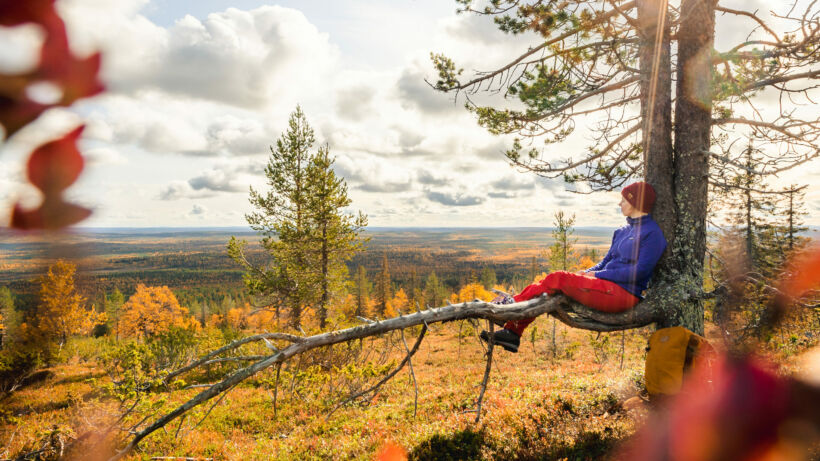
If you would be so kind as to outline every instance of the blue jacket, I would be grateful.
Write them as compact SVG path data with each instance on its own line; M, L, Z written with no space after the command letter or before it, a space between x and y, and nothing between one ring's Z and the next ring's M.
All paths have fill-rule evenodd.
M594 271L597 278L612 281L636 296L642 298L641 294L646 288L655 267L667 245L666 240L660 228L650 215L637 218L627 218L628 224L616 230L613 236L612 243L605 257L596 265L586 270L586 272Z

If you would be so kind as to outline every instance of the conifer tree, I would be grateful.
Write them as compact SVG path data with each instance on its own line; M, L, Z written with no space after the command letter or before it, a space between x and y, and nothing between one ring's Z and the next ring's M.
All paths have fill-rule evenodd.
M786 219L785 228L786 243L789 254L801 246L810 239L801 236L799 234L809 229L804 225L803 216L808 214L805 210L804 203L806 186L799 187L793 183L784 194L784 209L783 213Z
M497 277L496 273L491 267L486 266L482 269L481 274L480 283L487 289L493 288L497 283Z
M411 306L414 307L416 302L422 297L416 292L421 290L419 288L418 277L417 272L415 266L411 270L409 290L407 291L408 297L408 301Z
M119 333L118 328L121 309L125 301L124 296L117 287L113 292L106 296L104 302L104 310L106 317L109 335L113 331L116 339L119 339Z
M465 106L490 133L515 137L505 154L511 165L543 176L562 177L576 189L617 190L631 180L646 180L658 192L653 214L669 244L657 267L648 296L646 322L652 317L662 326L683 326L702 335L704 331L703 297L689 295L703 289L703 264L706 251L708 184L723 179L709 160L737 165L735 157L714 152L750 135L772 148L773 156L763 170L772 175L819 157L820 124L814 109L818 87L809 82L820 75L816 65L818 43L818 2L772 2L771 17L760 16L755 8L698 0L663 1L517 0L455 0L461 11L484 16L510 37L510 45L521 48L500 61L487 60L489 67L468 73L452 59L442 54L431 54L436 74L434 88L464 98ZM770 113L759 110L755 100L779 94L782 103ZM729 27L736 31L736 41L729 38L715 50L715 32ZM591 141L584 149L576 149L572 134L580 126ZM504 95L500 98L475 96L479 94ZM720 129L731 135L720 138Z
M356 316L363 316L367 314L367 306L371 287L366 274L366 269L362 266L358 266L355 284L355 298L356 308L354 314Z
M750 142L744 150L741 164L737 168L726 169L724 173L725 183L723 187L715 189L714 194L725 213L729 226L726 230L727 236L742 243L743 252L750 269L772 275L781 264L784 256L782 251L776 214L777 194L769 189L761 176L755 173L761 162L760 158L761 152Z
M529 283L532 283L535 279L541 272L537 261L537 257L533 256L530 261L529 276Z
M428 277L425 284L425 301L428 306L438 306L444 297L442 293L443 289L435 271L432 271Z
M15 310L14 299L10 290L5 286L0 288L0 347L9 342L20 322L20 314Z
M552 270L569 270L570 263L569 259L573 251L573 246L577 239L572 237L574 230L575 215L566 218L563 211L559 211L554 214L554 227L552 233L554 241L550 248L550 265Z
M301 324L302 309L316 299L316 282L313 271L309 267L309 237L307 212L308 188L307 168L312 158L310 150L315 141L314 133L301 109L298 105L289 120L287 131L277 140L275 148L271 147L271 153L265 172L269 188L265 193L250 188L250 202L256 210L246 215L246 219L251 228L263 235L262 244L271 257L270 265L261 267L251 264L243 254L244 241L239 241L232 237L228 245L229 255L246 268L245 282L251 294L264 296L267 304L286 306L289 311L289 325L297 329Z
M310 267L314 273L314 278L318 283L318 299L316 305L320 329L325 328L331 296L342 291L347 277L347 267L345 263L351 259L354 254L362 250L364 240L359 236L367 222L366 216L360 212L356 217L343 211L352 202L347 194L347 186L343 178L337 177L332 168L334 160L329 154L329 146L323 146L312 158L307 169L307 185L308 249L313 250L309 253Z
M387 304L391 297L391 282L386 253L383 258L382 268L377 279L376 298L376 304L377 314L382 318L384 318L387 311Z
M341 211L350 204L344 180L336 176L332 169L333 160L326 145L313 154L310 150L315 142L314 133L301 109L298 105L289 120L288 129L271 149L271 155L265 170L269 190L263 193L250 188L250 202L257 210L245 216L250 227L263 235L262 244L271 257L269 264L260 266L249 261L244 254L245 242L232 237L228 244L228 254L246 269L245 282L251 295L263 297L264 303L274 308L278 326L280 308L288 309L290 327L300 328L303 309L310 306L317 306L320 327L324 327L327 316L327 305L333 292L341 290L346 273L345 263L361 246L358 235L366 224L366 218L361 213L355 218Z
M573 251L573 246L578 239L572 237L574 230L575 215L566 218L563 211L557 211L554 216L552 235L554 241L549 250L550 267L552 271L561 270L565 271L570 269L570 265L569 258ZM553 357L557 357L557 327L555 318L552 318L551 350Z

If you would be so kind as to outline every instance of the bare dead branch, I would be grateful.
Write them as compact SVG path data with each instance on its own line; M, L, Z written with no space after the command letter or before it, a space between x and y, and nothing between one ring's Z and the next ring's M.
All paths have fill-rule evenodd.
M198 360L193 362L166 375L164 379L166 383L177 376L200 366L206 365L212 359L217 356L246 344L258 341L264 341L270 339L288 341L294 343L304 342L304 338L293 335L282 333L264 333L237 340L204 356Z
M753 90L768 86L791 81L801 79L813 79L820 78L820 69L816 69L796 74L789 74L755 82L748 85L743 88L744 92Z
M753 192L761 194L767 194L778 195L791 193L798 192L808 187L808 184L798 188L782 190L765 190L747 187L740 185L724 183L718 181L710 180L708 184L724 189L736 189ZM758 174L757 172L752 174Z
M716 6L715 10L725 13L749 17L756 22L774 38L778 43L782 43L780 38L770 27L765 24L765 22L754 13L751 13L747 11L737 10L732 9L720 6Z

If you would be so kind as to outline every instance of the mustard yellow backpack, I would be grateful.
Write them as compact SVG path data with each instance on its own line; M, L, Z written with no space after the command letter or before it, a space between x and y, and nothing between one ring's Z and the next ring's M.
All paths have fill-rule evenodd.
M651 397L663 395L674 395L680 391L684 378L687 372L702 361L711 359L714 355L714 349L705 338L694 333L680 326L660 329L653 333L649 340L649 345L646 359L645 378L646 388Z

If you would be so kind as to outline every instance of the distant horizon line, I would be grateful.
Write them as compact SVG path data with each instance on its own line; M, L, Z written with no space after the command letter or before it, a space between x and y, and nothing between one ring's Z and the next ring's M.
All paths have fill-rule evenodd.
M120 231L128 230L139 231L174 231L178 232L191 231L231 231L258 232L249 227L243 226L78 226L65 229L68 232L76 231L83 232L96 232L109 230ZM368 226L363 230L398 230L409 229L418 230L457 229L551 229L555 226ZM574 229L616 229L620 226L573 226ZM0 232L17 232L17 230L7 227L0 227ZM808 225L810 232L820 231L820 226ZM718 228L709 226L710 231Z

